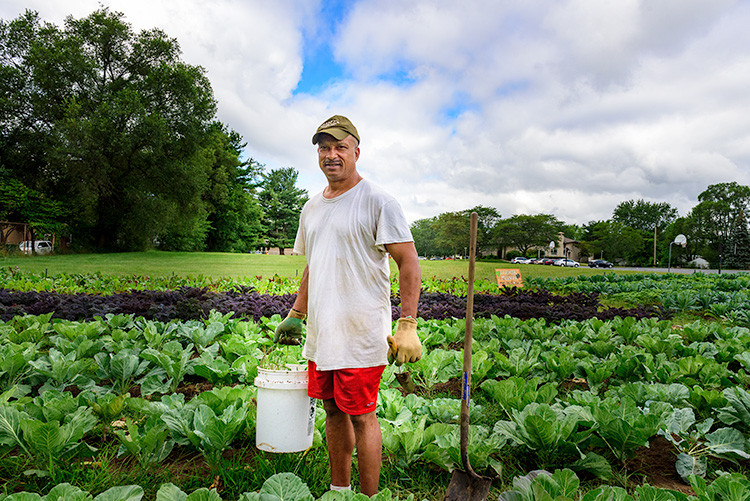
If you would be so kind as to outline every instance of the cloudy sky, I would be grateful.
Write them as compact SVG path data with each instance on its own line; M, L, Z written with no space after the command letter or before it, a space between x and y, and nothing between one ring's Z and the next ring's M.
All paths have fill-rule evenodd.
M10 21L28 8L37 11L42 19L61 26L66 15L83 18L102 5L123 13L136 30L158 27L180 42L185 62L205 67L219 104L219 119L244 137L248 154L271 169L292 166L300 172L300 185L313 194L324 186L311 137L317 125L333 114L345 114L356 124L362 138L359 172L400 199L409 221L481 205L495 207L502 215L550 213L566 222L579 224L610 218L618 202L634 199L670 203L683 216L696 204L698 195L710 184L734 181L750 186L750 1L712 0L333 0L2 0L0 18Z

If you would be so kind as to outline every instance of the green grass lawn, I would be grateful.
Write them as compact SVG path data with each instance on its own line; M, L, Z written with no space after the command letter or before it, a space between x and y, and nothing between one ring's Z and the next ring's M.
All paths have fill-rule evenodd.
M270 277L277 275L287 277L301 276L306 263L304 256L219 253L199 253L151 251L132 253L88 254L0 257L0 265L6 267L17 267L23 272L46 273L50 275L65 274L85 274L100 273L104 275L122 276L143 275L153 277L167 277L171 276L192 277L204 276L214 279L229 277L236 278L257 276ZM495 268L518 268L523 278L539 276L547 278L608 273L634 273L626 271L579 268L566 268L538 265L515 265L505 262L485 262L480 260L476 264L475 275L477 280L486 280L495 283ZM468 276L468 260L444 260L436 261L422 260L421 264L423 278L449 279ZM392 273L396 273L395 263L391 262Z

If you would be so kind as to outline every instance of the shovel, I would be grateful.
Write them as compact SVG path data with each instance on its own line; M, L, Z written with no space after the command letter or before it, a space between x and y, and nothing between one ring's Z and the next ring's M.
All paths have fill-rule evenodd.
M455 469L444 497L444 501L482 501L487 497L491 484L491 479L482 477L474 472L469 462L468 452L469 430L469 408L471 381L471 369L472 341L475 263L478 217L477 212L471 212L470 224L469 271L468 282L466 322L463 361L463 380L460 419L460 451L463 469Z

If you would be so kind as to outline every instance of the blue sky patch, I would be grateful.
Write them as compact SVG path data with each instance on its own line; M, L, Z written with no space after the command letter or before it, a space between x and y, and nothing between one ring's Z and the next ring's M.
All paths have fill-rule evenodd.
M327 87L330 83L341 79L344 72L343 68L334 58L331 45L327 41L319 44L312 50L306 50L302 74L294 93L318 94Z
M333 47L338 28L345 22L349 12L357 1L335 0L322 0L315 24L319 29L309 31L304 40L303 71L294 93L318 94L331 83L342 79L344 75L344 67L336 61L333 52Z
M451 101L441 111L440 118L447 122L451 122L457 118L466 111L479 108L477 104L467 92L454 92Z

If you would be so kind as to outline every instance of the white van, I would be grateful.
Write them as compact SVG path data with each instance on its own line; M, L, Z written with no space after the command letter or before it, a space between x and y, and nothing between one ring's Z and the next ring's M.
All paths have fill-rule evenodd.
M35 246L36 253L41 255L48 254L52 252L54 248L52 242L45 240L37 240L34 242ZM25 254L32 254L32 241L24 241L19 244L20 250Z

